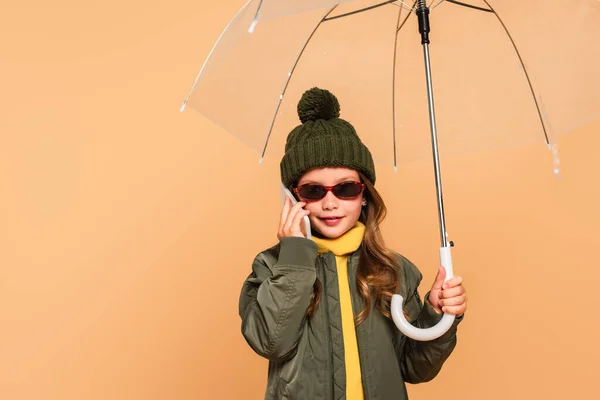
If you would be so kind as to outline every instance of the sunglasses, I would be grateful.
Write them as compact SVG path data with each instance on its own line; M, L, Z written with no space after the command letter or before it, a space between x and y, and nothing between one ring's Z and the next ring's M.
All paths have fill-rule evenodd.
M350 200L359 196L363 191L365 187L363 183L352 181L349 182L343 182L333 186L327 186L316 184L304 184L294 189L294 191L302 200L314 201L323 199L330 190L338 199L346 200Z

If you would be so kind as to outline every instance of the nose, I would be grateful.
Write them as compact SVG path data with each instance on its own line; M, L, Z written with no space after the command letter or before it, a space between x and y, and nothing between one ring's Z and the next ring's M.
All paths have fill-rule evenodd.
M339 205L339 200L335 197L331 191L328 191L325 197L324 197L321 202L323 211L333 210L337 209Z

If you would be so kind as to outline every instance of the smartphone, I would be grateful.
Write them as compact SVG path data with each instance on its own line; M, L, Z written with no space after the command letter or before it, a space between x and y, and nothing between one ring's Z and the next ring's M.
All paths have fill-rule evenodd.
M281 183L280 186L281 192L280 190L282 206L284 204L286 196L287 197L289 197L293 205L297 203L296 199L290 191L285 187L283 183ZM308 216L304 216L303 219L304 226L304 230L308 239L311 239L312 237L310 225L310 221Z

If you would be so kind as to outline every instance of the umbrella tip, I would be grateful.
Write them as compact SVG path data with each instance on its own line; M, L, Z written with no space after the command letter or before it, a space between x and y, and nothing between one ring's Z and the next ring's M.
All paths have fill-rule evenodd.
M262 164L263 162L263 158L261 155L259 162L259 164Z
M251 24L250 29L249 27L248 33L252 34L254 31L256 25L258 21L255 19L254 19Z
M183 112L185 109L187 104L187 100L185 101L184 102L180 108L180 112Z
M394 172L397 172L398 170L397 166L395 164L394 166Z
M553 171L555 178L559 178L560 177L561 167L560 158L560 154L557 143L551 143L553 144L549 144L549 148L552 152L553 164Z

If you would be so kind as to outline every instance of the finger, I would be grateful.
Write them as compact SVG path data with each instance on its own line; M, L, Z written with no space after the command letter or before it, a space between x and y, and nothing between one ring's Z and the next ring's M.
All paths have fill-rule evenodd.
M294 217L292 226L291 227L291 232L295 234L298 233L303 233L301 227L301 223L304 217L308 215L310 211L302 209L301 210L297 212L296 216Z
M456 306L446 306L442 307L442 311L445 313L453 315L461 315L465 313L466 309L466 304L462 304L464 305Z
M278 226L277 234L277 238L280 239L285 236L283 232L283 227L287 218L289 211L291 203L290 199L286 196L284 199L283 205Z
M427 300L431 306L437 310L439 312L441 312L440 298L432 296L432 295L431 291L427 299Z
M446 271L445 269L442 265L438 270L438 272L436 278L432 287L432 289L441 289L444 282L444 280L446 276Z
M463 280L462 277L458 276L454 276L454 277L445 282L443 286L443 289L445 289L457 286L462 284Z
M466 295L462 295L454 297L440 300L440 304L442 307L447 306L458 306L463 304L466 303Z
M284 224L284 232L288 232L289 233L292 227L295 218L298 213L306 203L302 202L298 202L298 203L292 206L287 216L287 218Z
M428 300L432 307L436 308L439 310L440 310L442 306L440 303L440 299L438 298L433 298L430 296Z
M280 227L284 227L282 226L284 225L290 210L291 205L291 201L288 196L286 196L284 202L280 218Z
M463 286L455 286L457 287L453 287L446 289L442 290L440 293L440 298L450 298L459 296L465 293L465 290Z

